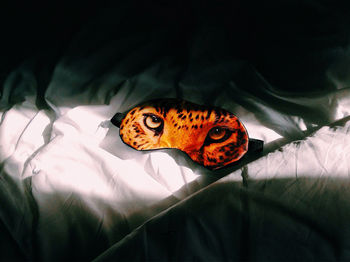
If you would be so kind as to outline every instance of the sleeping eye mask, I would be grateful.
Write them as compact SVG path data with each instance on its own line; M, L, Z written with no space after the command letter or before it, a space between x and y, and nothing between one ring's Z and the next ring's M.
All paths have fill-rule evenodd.
M210 169L218 169L238 161L249 151L257 152L262 150L263 146L263 141L255 139L249 139L248 134L244 126L235 115L228 111L217 107L212 107L195 104L187 101L174 99L159 99L143 103L133 108L125 113L116 113L111 120L112 124L120 128L119 133L123 142L128 145L137 150L151 150L163 148L175 148L184 152L194 161Z

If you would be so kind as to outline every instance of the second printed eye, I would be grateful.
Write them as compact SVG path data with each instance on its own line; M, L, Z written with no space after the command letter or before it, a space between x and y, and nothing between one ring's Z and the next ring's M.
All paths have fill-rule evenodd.
M231 135L233 131L225 127L216 126L218 127L214 127L208 132L207 136L206 141L208 144L215 143L219 143L223 142L228 139Z
M225 135L226 134L226 130L220 127L215 127L211 129L208 134L210 139L214 140L218 140L222 139Z

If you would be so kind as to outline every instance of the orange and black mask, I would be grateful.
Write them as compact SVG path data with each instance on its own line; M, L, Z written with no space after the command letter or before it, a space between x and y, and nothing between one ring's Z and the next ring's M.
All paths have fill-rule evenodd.
M248 151L261 152L263 147L263 141L255 139L249 139L246 129L236 116L229 112L221 108L198 105L187 101L174 99L160 99L146 102L133 108L125 113L118 113L110 120L114 125L120 128L120 136L123 142L137 150L148 150L164 148L176 148L184 152L194 161L210 169L217 169L236 162L242 158Z

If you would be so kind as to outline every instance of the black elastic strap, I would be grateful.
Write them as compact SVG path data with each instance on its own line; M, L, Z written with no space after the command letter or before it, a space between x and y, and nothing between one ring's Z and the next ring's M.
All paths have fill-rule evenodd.
M259 153L263 151L263 147L264 141L257 139L255 139L249 138L248 151L250 153Z
M123 119L126 115L125 113L116 113L110 121L111 121L111 123L119 128Z

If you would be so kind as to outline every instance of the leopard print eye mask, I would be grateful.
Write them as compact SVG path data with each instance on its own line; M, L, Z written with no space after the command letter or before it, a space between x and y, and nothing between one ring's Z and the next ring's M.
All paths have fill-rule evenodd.
M246 129L236 116L229 112L220 108L203 106L182 100L172 99L161 99L146 102L133 108L126 113L118 113L110 120L113 124L120 128L120 136L123 142L137 150L148 150L164 148L176 148L183 151L194 161L210 169L217 169L238 161L249 151L261 151L263 146L263 141L254 139L249 139Z

